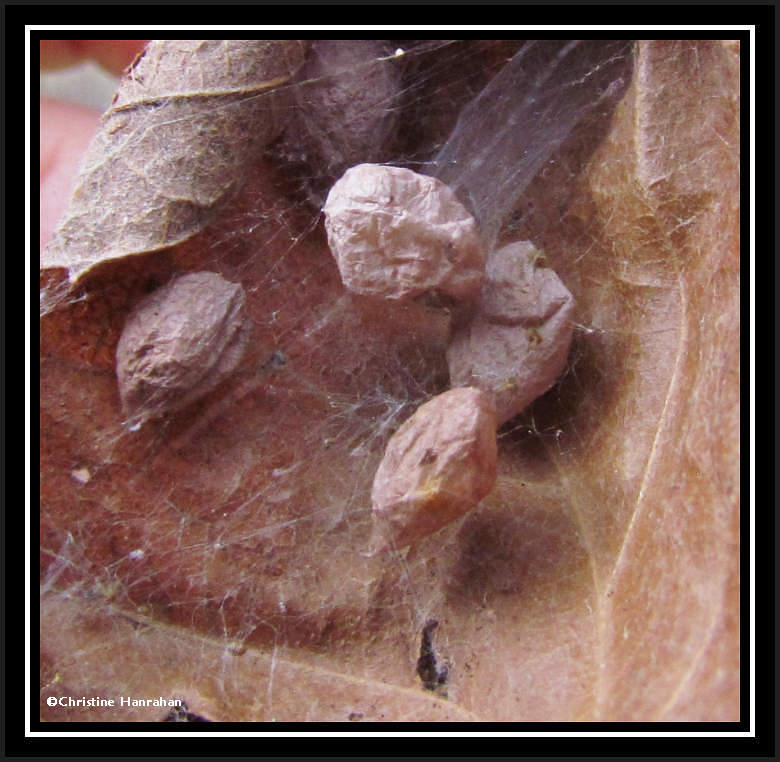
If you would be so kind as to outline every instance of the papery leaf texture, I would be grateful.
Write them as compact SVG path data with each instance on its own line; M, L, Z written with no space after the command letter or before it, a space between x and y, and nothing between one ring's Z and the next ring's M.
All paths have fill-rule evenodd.
M305 54L294 44L222 41L154 43L124 79L84 165L70 209L41 267L66 268L76 289L40 322L40 426L41 718L47 721L163 721L170 707L120 703L118 699L181 699L191 714L214 721L380 721L449 722L736 721L740 719L740 459L739 48L719 41L650 40L621 45L620 88L601 98L569 129L503 217L496 245L531 240L574 297L573 341L563 374L550 390L498 430L497 479L492 491L465 516L398 552L370 554L372 480L391 436L420 405L447 389L446 336L432 306L417 304L388 321L381 305L345 291L320 218L274 148L276 101ZM125 320L137 303L180 273L210 271L243 287L252 339L232 375L189 406L130 430L120 404L114 357ZM527 41L397 41L385 45L404 91L386 107L401 110L394 164L418 170L430 164L464 123L486 172L526 164L514 140L483 153L481 138L495 133L488 98L482 111L464 112ZM116 700L113 706L66 705L84 696ZM420 677L421 656L436 665L437 680ZM525 103L513 77L500 96ZM603 53L584 45L593 67ZM572 83L556 72L550 87Z
M87 153L66 214L42 256L42 268L65 268L72 282L102 262L157 250L182 242L204 228L222 202L243 185L248 170L260 150L283 130L285 114L285 86L303 62L304 43L297 41L211 40L152 41L127 71Z

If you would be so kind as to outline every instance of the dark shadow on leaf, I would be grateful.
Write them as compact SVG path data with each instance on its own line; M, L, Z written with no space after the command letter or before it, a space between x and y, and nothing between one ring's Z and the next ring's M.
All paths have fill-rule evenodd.
M482 510L467 518L457 536L461 551L453 567L450 581L447 586L447 599L450 604L458 607L491 606L497 597L516 596L522 599L519 605L539 603L564 580L574 577L586 562L586 556L576 536L574 527L567 516L550 505L536 507L527 501L504 509Z

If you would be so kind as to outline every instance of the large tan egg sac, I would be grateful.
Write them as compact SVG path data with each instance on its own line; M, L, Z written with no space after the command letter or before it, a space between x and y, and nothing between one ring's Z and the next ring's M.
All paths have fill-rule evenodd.
M369 549L374 553L386 549L400 549L436 531L462 516L474 507L491 491L496 478L497 456L495 409L489 395L473 388L458 388L440 394L421 406L398 430L389 441L382 461L375 475L372 492L374 530Z
M241 284L232 283L213 272L194 272L180 276L142 300L127 318L117 349L116 365L120 396L124 411L131 416L131 424L138 425L149 419L176 411L208 393L235 370L243 355L249 339L250 327L245 310L245 293Z
M552 269L545 267L543 255L529 242L515 242L491 254L487 267L487 275L478 311L472 322L456 333L447 351L451 386L476 386L491 395L496 406L499 425L518 414L538 397L550 389L565 367L573 330L572 317L574 298Z
M435 179L403 168L371 164L361 164L349 169L335 184L329 194L324 208L328 241L346 288L356 294L393 299L411 298L433 291L458 299L470 300L478 298L484 275L486 256L473 218L447 186Z

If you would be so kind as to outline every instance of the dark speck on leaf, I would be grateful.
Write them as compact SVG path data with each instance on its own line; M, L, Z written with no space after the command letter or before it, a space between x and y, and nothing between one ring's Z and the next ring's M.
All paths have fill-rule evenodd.
M423 629L421 641L420 655L417 662L417 673L421 680L425 689L439 692L446 696L446 685L449 675L449 668L447 664L439 665L437 661L433 644L433 633L439 624L437 620L429 619Z
M182 702L181 705L176 707L170 711L162 721L163 722L211 722L213 721L194 713L189 712L186 702Z

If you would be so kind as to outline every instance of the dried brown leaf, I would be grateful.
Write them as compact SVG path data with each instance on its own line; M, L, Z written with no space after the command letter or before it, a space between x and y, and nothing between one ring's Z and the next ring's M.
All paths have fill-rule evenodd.
M422 540L405 555L368 557L371 482L391 432L425 400L447 386L446 372L422 336L355 313L323 235L300 237L313 218L281 196L279 178L260 163L212 236L174 249L170 262L182 270L211 270L244 285L255 334L232 395L216 391L176 421L153 422L131 437L123 429L112 354L125 316L138 298L138 285L115 282L41 321L41 711L46 720L157 719L147 714L76 708L65 714L44 704L47 696L180 694L192 711L213 719L580 721L733 721L739 719L740 296L739 291L739 66L733 50L713 41L644 41L636 47L633 80L614 116L596 126L605 139L594 152L585 139L557 155L528 189L511 237L539 245L577 301L575 334L568 368L558 385L500 432L497 486L464 520ZM435 662L449 665L446 701L426 690L417 672L422 632L431 617L437 619Z
M173 40L151 42L126 73L83 162L75 190L63 220L41 258L41 269L65 268L72 284L100 262L150 252L174 245L203 230L221 203L242 185L259 152L283 129L285 93L281 88L302 64L304 47L300 41L264 40Z

